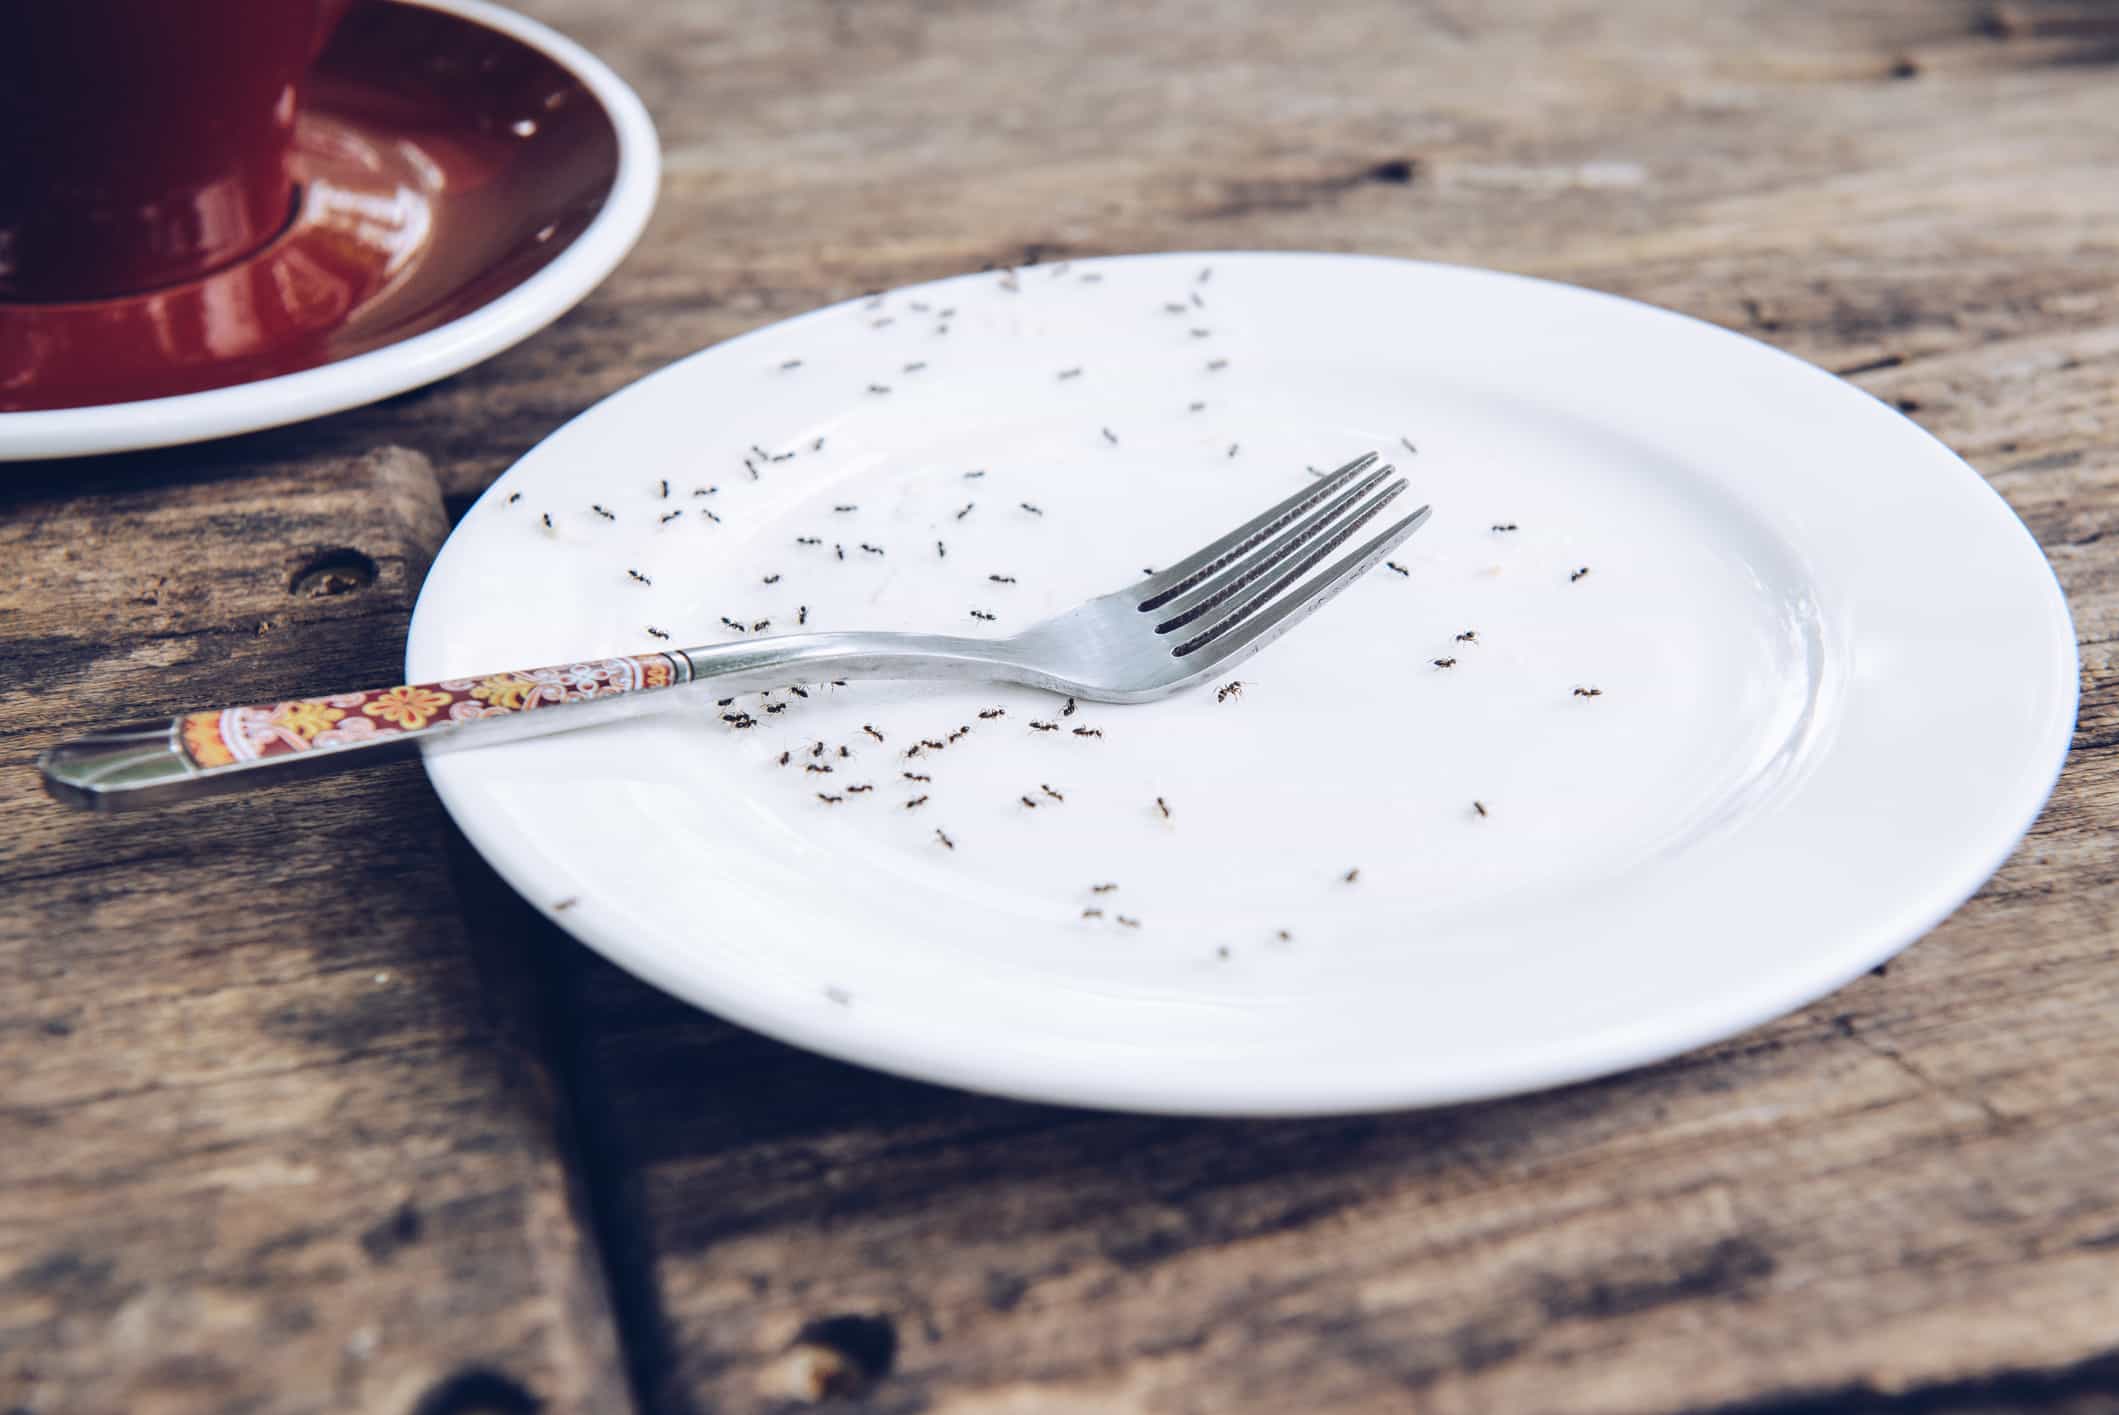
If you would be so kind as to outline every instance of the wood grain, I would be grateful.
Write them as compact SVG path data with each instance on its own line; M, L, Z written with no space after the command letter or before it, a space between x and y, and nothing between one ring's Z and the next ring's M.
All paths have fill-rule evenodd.
M2119 1411L2119 969L2119 673L2119 19L2108 5L1888 0L1737 5L1189 0L1151 6L819 0L737 7L532 0L641 87L668 146L662 205L639 249L595 297L527 345L434 388L315 423L177 453L30 469L1 529L0 634L12 681L0 703L0 960L12 982L0 1007L0 1393L26 1409L521 1409L514 1383L561 1411L623 1406L613 1335L561 1161L568 1098L633 1385L658 1412L781 1412L820 1400L881 1415L1239 1415L1296 1411ZM454 506L595 398L697 347L858 291L1002 262L1174 248L1312 248L1456 260L1571 280L1689 311L1843 372L1959 449L2025 517L2068 588L2082 642L2084 701L2073 754L2039 827L1979 897L1887 970L1769 1028L1631 1077L1507 1103L1361 1120L1229 1124L1129 1118L1020 1106L877 1077L754 1038L657 996L545 929L457 842L452 890L435 803L411 771L112 824L42 810L21 766L38 744L75 727L312 684L386 681L439 519L423 456Z
M9 678L0 704L0 1224L0 1407L13 1411L198 1411L513 1410L531 1394L558 1410L620 1409L626 1399L615 1333L561 1152L529 997L508 954L471 951L451 884L441 814L416 765L332 783L127 817L93 817L43 801L30 760L44 744L80 728L302 687L349 686L395 676L410 601L447 526L426 460L388 447L361 456L198 476L187 454L67 466L46 488L16 487L0 514L0 638Z

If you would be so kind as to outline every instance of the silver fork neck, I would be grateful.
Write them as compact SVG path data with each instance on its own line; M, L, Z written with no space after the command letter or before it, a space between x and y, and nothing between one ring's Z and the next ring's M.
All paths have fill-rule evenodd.
M669 652L689 673L689 680L738 691L768 688L832 678L836 673L928 681L978 682L999 679L1048 685L1053 681L1028 665L1014 639L980 639L944 635L874 632L819 632L724 644L690 647Z

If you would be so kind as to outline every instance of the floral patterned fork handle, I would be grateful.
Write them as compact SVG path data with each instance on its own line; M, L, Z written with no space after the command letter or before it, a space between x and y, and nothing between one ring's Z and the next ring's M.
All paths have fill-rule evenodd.
M268 779L282 780L404 755L469 724L480 724L479 740L491 742L510 719L526 734L591 725L638 709L626 696L677 686L693 678L690 659L680 652L592 660L561 666L206 711L111 730L59 745L38 762L51 794L72 804L104 810L154 804L249 784L268 766ZM605 703L607 711L583 710L591 701ZM549 712L562 705L570 709L562 720Z

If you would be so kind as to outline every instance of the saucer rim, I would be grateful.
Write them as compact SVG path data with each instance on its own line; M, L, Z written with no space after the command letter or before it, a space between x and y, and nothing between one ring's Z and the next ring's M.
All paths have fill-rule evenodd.
M365 405L429 384L497 355L537 333L589 295L632 250L653 211L660 184L660 142L648 110L631 86L592 52L546 25L486 0L385 0L441 12L506 35L546 56L583 85L603 107L617 142L617 159L611 188L590 224L547 264L510 290L439 326L333 363L194 393L61 409L0 413L0 462L71 458L180 445L277 427Z

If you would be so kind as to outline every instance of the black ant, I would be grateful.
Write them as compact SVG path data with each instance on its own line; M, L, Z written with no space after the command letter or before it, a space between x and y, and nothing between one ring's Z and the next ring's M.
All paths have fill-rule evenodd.
M1245 688L1244 682L1240 680L1233 680L1216 691L1216 702L1223 702L1232 697L1240 698Z

